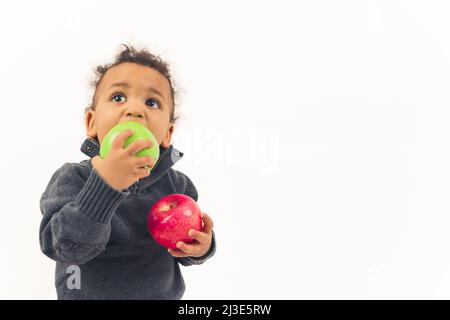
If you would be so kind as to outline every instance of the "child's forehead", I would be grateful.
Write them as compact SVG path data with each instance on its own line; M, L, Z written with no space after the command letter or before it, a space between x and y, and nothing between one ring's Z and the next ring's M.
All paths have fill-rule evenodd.
M138 86L144 86L146 87L150 85L156 87L160 90L165 91L169 90L169 83L167 79L156 70L150 67L145 66L133 63L126 62L110 68L104 75L101 82L103 89L107 89L114 84L119 83L126 83L129 87Z

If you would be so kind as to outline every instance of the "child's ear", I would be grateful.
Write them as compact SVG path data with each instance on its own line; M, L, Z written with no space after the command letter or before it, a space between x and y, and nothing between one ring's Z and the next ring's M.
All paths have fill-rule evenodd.
M95 121L95 110L89 109L85 114L85 124L87 137L88 136L92 138L96 138L97 136L97 131Z
M170 146L171 138L174 129L174 125L172 124L170 124L170 127L169 127L165 137L164 138L161 144L164 148L168 148Z

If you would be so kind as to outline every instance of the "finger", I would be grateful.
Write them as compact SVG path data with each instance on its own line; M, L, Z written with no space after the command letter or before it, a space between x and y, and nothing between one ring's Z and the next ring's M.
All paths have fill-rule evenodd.
M177 248L183 252L189 255L191 255L195 253L196 249L194 245L190 245L181 241L178 241L176 245Z
M201 243L207 243L209 239L209 237L207 233L203 232L193 229L192 229L188 231L188 236L196 240Z
M140 168L142 169L137 169L136 176L137 179L139 179L149 176L151 171L145 168Z
M137 168L144 168L148 167L147 170L148 170L154 167L155 163L152 157L138 157L135 162Z
M123 149L124 144L125 140L129 138L134 133L133 130L129 129L128 130L124 130L124 131L117 135L112 144L112 149Z
M168 251L172 256L180 258L184 257L188 257L189 255L185 253L180 250L172 249L169 248Z
M129 145L128 146L126 149L130 155L134 155L133 156L141 150L144 149L149 148L152 146L152 142L149 140L142 139L140 140L135 141Z
M206 213L202 212L202 217L204 224L204 229L203 231L209 234L210 233L212 232L214 225L213 221Z
M98 155L97 155L91 159L92 166L95 168L97 166L98 162L99 162L103 159Z

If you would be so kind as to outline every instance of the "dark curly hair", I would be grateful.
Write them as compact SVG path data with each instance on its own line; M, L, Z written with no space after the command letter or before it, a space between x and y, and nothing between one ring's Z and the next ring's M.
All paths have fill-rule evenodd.
M95 110L95 97L98 86L106 72L111 68L125 62L130 62L149 67L157 71L168 80L170 86L171 96L173 103L173 105L170 116L170 122L175 123L178 118L175 114L175 101L177 93L174 89L173 80L171 76L168 63L163 60L158 56L153 54L144 48L138 50L131 45L127 44L120 44L125 47L125 48L116 55L114 62L107 64L99 65L94 68L95 78L91 80L90 84L94 91L90 105L85 110L86 113L90 110Z

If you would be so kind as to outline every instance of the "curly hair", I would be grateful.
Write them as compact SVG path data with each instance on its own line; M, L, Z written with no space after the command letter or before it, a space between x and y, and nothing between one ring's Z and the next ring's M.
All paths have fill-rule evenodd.
M99 65L94 68L95 78L91 80L90 84L94 91L90 105L85 110L86 113L90 110L95 110L95 97L98 86L106 72L111 68L125 62L130 62L149 67L157 71L168 80L170 86L171 96L173 103L173 107L170 116L170 122L175 123L178 118L175 114L175 100L177 95L173 83L174 81L170 73L169 64L160 57L153 54L144 48L138 50L131 45L127 44L120 44L125 47L125 48L116 55L115 60L111 63Z

